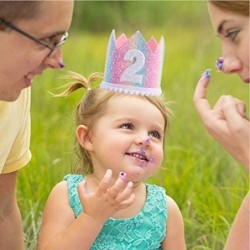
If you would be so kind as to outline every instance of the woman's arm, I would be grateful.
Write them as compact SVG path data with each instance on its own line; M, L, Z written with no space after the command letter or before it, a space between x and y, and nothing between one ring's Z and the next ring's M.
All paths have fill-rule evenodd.
M249 208L250 204L250 194L249 191L242 203L237 213L229 233L226 244L224 250L234 250L238 249L243 250L249 250L250 242L250 237L249 233L250 227L250 223L249 218L250 212Z
M20 250L25 250L23 237L22 222L20 212L17 204L16 197L16 187L17 171L11 173L5 174L0 174L0 248L3 250L13 249Z

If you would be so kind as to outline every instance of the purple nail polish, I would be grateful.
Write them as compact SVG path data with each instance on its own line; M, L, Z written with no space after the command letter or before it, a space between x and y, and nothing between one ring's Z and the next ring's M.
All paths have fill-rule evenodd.
M225 58L222 57L218 58L216 62L216 66L218 70L219 71L223 71L223 65L224 59Z
M206 78L210 78L211 74L211 69L207 69L204 73L203 76Z
M144 146L148 146L150 143L151 138L148 136L147 137L144 143Z
M59 65L62 70L65 66L64 63L60 62L59 61Z
M146 149L142 148L140 149L140 153L145 154L145 150Z
M155 161L155 158L151 157L150 157L149 161L152 163L156 162Z
M124 182L126 179L126 173L122 172L120 172L119 176Z

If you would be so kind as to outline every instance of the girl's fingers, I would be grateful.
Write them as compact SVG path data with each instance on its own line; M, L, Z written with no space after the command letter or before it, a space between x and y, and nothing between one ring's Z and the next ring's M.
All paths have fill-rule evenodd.
M124 201L130 197L132 193L133 182L132 184L132 182L128 182L123 191L116 196L115 200L119 203L123 202Z
M124 201L120 204L120 209L123 209L128 207L132 205L135 199L135 195L136 194L132 193L129 198Z
M132 182L127 182L126 179L126 174L122 172L120 174L114 184L111 187L112 179L112 171L108 169L105 174L98 187L96 193L96 195L103 198L105 197L105 202L109 202L113 204L113 206L114 206L120 209L124 208L130 205L131 205L134 200L134 194L132 194L132 190L133 184ZM84 189L83 193L87 193L87 189L84 183L83 184L82 188L80 185L79 189L83 188Z
M96 192L97 194L97 195L101 196L106 193L112 197L116 197L120 192L122 192L126 185L126 181L125 183L126 178L126 174L121 172L115 183L111 186L112 180L112 170L108 169L105 174L98 187Z
M109 193L112 197L116 197L119 193L123 192L123 191L126 187L127 186L127 182L125 182L126 177L125 173L121 174L121 172L115 183L112 187L110 187L108 191Z
M103 193L107 192L107 190L109 187L111 182L112 176L112 170L108 169L107 170L97 189L96 194L100 196L104 194Z

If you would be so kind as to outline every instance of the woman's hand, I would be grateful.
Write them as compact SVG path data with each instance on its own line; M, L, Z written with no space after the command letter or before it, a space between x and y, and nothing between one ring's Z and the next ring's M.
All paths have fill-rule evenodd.
M120 210L128 207L134 202L135 196L132 192L132 186L133 186L132 182L126 182L124 178L124 174L119 176L116 181L113 185L111 184L112 174L112 170L107 170L107 171L97 188L95 192L91 193L88 193L86 180L84 180L78 185L78 189L79 197L83 207L84 213L98 221L103 223L112 216Z
M199 81L196 87L193 99L198 112L208 132L237 160L244 165L245 169L249 172L249 160L250 156L249 147L249 134L250 126L249 119L247 119L245 111L245 106L242 101L238 99L231 96L221 96L215 105L212 108L206 98L206 93L207 89L210 79L209 75L204 75Z

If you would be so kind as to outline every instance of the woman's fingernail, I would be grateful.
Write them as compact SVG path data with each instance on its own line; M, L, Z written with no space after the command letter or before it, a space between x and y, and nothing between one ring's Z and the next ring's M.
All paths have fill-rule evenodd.
M120 172L119 176L124 182L126 179L126 173L122 172Z
M211 69L207 69L203 74L203 77L208 78L210 78L211 74Z

